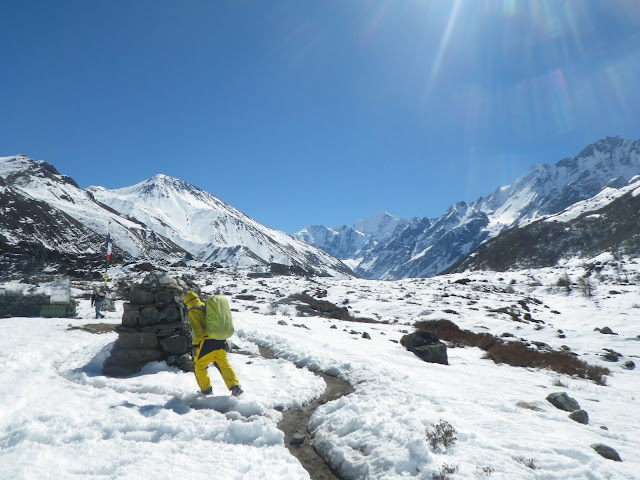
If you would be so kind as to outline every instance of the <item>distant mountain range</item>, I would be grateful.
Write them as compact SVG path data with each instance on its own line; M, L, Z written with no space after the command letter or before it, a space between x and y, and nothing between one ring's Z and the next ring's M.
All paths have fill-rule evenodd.
M511 185L499 187L490 195L470 204L460 202L453 205L438 219L418 218L407 221L386 215L379 215L371 220L380 219L387 225L391 218L398 227L391 235L377 236L369 229L369 233L362 232L357 226L330 228L319 226L307 227L295 236L332 253L349 265L357 275L365 278L393 280L410 277L429 277L443 272L473 252L485 242L513 229L517 229L545 216L557 214L577 203L591 198L606 189L610 191L625 188L633 177L640 174L640 141L630 141L615 137L609 137L587 147L575 157L562 160L554 165L535 165ZM517 234L512 232L510 237L514 242ZM540 231L538 236L544 239L544 231ZM544 230L544 225L535 227Z
M364 278L393 280L411 277L429 277L452 269L481 268L499 269L551 265L571 256L592 255L607 251L639 253L639 206L640 142L609 137L587 147L574 158L567 158L553 165L536 165L511 185L497 188L493 193L470 204L459 201L438 218L401 219L384 212L346 227L309 226L293 236L265 227L205 191L183 181L160 174L133 186L111 191L99 186L82 189L69 177L61 174L50 164L20 155L0 158L0 268L4 273L50 271L81 276L96 271L104 259L106 232L110 231L114 244L113 258L119 262L150 262L167 265L192 259L210 264L253 267L285 267L302 274L344 276L357 275Z

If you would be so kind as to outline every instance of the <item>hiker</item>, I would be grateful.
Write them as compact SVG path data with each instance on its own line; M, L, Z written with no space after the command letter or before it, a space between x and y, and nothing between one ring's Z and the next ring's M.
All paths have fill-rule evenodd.
M91 306L95 305L95 309L96 319L104 318L104 314L101 314L102 304L106 296L106 292L102 288L98 289L94 285L91 300Z
M207 305L200 300L196 293L190 291L185 295L184 304L189 308L189 319L193 333L192 354L196 379L202 393L206 395L212 393L212 387L207 368L211 362L218 369L226 386L231 392L233 396L240 396L243 392L234 371L228 361L227 356L228 346L226 340L233 332L233 327L231 321L231 313L226 299L221 296L210 297L207 301ZM226 332L220 332L220 322L226 322Z

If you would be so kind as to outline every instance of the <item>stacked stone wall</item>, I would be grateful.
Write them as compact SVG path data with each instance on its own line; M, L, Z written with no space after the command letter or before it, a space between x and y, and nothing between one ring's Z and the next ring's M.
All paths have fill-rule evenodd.
M193 364L189 354L192 338L191 331L183 301L188 286L180 279L175 279L165 274L149 273L142 282L131 286L128 303L125 303L121 325L116 328L118 338L112 349L110 357L106 359L103 369L105 375L117 377L129 376L140 371L144 365L150 362L164 360L168 365L175 366L185 371L193 371Z
M49 295L43 294L24 294L20 292L4 291L0 291L0 318L19 317L42 317L43 309L50 306L50 299ZM76 316L76 302L71 298L70 304L62 310L60 316L71 317Z
M36 317L40 316L40 310L43 305L49 305L49 295L37 294L27 295L16 292L7 292L0 295L0 317Z

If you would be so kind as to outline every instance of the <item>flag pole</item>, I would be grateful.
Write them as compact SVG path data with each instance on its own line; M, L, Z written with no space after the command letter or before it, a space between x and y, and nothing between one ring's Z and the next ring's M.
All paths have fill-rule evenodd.
M108 269L111 258L112 244L109 228L110 224L110 222L108 223L107 234L107 246L105 263L105 267L104 282L106 283L108 279Z

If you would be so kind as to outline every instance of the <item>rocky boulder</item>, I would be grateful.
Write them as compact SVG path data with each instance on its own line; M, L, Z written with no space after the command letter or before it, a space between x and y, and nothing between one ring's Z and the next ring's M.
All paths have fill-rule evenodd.
M622 460L620 456L616 450L604 444L594 444L590 446L598 453L598 454L607 459L615 461L621 462Z
M439 337L433 332L417 331L417 332L405 335L401 338L400 343L409 351L413 353L425 362L448 365L447 347L444 343L440 341Z
M547 401L548 401L557 408L565 411L572 412L580 410L580 406L578 402L574 399L568 396L567 392L558 392L550 394L546 397Z

